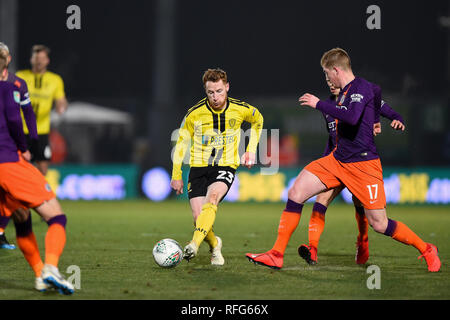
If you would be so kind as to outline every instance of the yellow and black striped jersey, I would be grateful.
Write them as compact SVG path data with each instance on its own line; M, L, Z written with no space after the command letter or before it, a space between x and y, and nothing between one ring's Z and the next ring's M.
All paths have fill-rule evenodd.
M240 162L239 148L241 135L241 126L244 121L249 122L251 126L249 133L250 139L246 150L255 154L263 126L263 117L257 108L242 101L228 97L227 103L224 109L217 111L210 107L207 97L205 98L189 109L180 127L179 134L174 153L172 157L173 163L172 180L181 180L182 176L182 166L186 151L190 147L190 167L196 167L219 166L229 166L235 169L239 166Z
M52 72L48 71L42 74L36 74L29 70L17 71L16 75L21 78L24 79L28 87L32 106L36 117L38 135L48 134L50 131L50 115L54 100L57 100L65 97L64 86L62 78L58 75ZM24 121L24 132L28 135L28 129Z

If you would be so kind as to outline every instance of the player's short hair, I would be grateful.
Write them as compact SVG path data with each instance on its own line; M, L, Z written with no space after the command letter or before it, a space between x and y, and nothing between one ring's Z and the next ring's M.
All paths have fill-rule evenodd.
M340 48L334 48L324 53L322 57L320 62L322 67L325 68L330 69L333 67L339 67L345 70L351 70L351 62L350 58L348 54L344 49Z
M50 52L51 52L50 48L46 46L41 44L37 44L32 47L31 53L32 55L36 53L43 52L44 52L48 55L46 56L50 56Z
M216 82L221 80L225 83L227 83L228 82L227 75L225 71L219 68L215 68L217 69L210 69L206 70L202 78L204 86L205 84L206 86L206 82L210 81L212 82Z
M5 49L0 49L0 72L4 70L6 68L7 64L7 59L9 55L9 52Z
M9 54L9 49L7 45L5 43L1 42L0 43L0 50L6 50Z

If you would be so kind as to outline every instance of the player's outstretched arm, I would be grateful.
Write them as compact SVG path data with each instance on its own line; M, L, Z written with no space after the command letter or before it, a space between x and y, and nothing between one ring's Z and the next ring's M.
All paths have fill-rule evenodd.
M298 100L302 106L308 106L314 108L316 108L317 104L320 100L320 99L313 95L308 93L302 95Z
M391 120L391 127L395 130L399 130L403 131L405 130L405 126L404 121L401 115L389 106L386 102L382 100L381 108L380 112L381 116L382 116L390 120Z
M405 129L405 125L399 120L393 120L391 123L391 127L395 130L399 130L404 131Z
M302 106L308 106L319 110L325 113L330 115L335 118L351 125L356 125L360 118L363 111L365 105L368 100L372 95L366 89L362 88L352 88L353 90L347 94L354 94L358 95L359 99L352 100L347 106L326 101L322 100L315 96L311 94L307 93L303 95L299 98L299 101Z

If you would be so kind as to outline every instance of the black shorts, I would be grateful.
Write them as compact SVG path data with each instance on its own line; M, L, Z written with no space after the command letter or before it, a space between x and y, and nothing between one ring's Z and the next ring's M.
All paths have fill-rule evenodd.
M29 152L30 151L32 157L31 160L33 162L38 161L50 161L51 159L52 154L49 141L49 136L48 134L46 135L38 135L38 140L35 140L31 139L29 135L26 136Z
M206 196L207 190L209 185L216 182L221 182L225 183L228 187L227 194L234 180L235 176L236 169L230 167L210 166L207 167L191 167L188 180L188 195L189 199L193 199L191 198ZM225 194L220 201L227 195Z

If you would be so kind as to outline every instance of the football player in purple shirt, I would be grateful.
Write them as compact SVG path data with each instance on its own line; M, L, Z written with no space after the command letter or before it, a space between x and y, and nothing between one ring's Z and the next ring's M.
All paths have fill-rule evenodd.
M58 269L59 260L66 243L66 225L67 219L59 203L44 177L29 161L31 156L26 142L20 110L20 95L16 86L12 83L0 80L0 216L10 216L20 208L28 215L18 217L14 216L17 243L25 258L35 273L35 288L40 291L44 291L50 288L58 289L62 294L71 294L75 291L73 285L62 277ZM31 215L29 211L31 207L47 222L48 226L45 238L45 265L41 258L37 241L32 229ZM6 55L0 52L0 73L6 68Z
M322 101L314 95L307 93L298 98L301 105L317 109L337 119L337 141L336 148L328 155L312 162L303 169L288 192L288 200L280 220L277 239L272 249L264 253L259 254L247 253L246 258L255 263L277 269L281 269L286 248L292 234L298 226L304 203L310 198L325 191L345 185L349 190L362 204L369 223L374 230L405 244L414 246L421 254L418 258L425 258L429 272L436 272L440 270L441 264L436 246L430 243L426 243L402 222L389 219L386 214L386 202L381 163L376 148L374 138L374 129L378 134L381 129L380 123L381 89L376 85L354 75L351 67L350 58L345 50L338 48L334 48L322 55L321 64L328 80L341 91L336 102Z
M308 234L309 238L309 245L303 244L298 248L299 255L309 264L313 265L317 263L317 252L319 241L325 225L325 214L329 205L340 193L343 189L343 186L325 191L317 195L313 208L309 224ZM353 201L355 209L355 216L357 223L359 233L357 237L356 248L356 253L355 260L357 264L365 264L369 258L368 237L368 221L364 213L364 208L358 199L353 196ZM336 148L336 134L337 122L335 118L325 113L323 113L329 135L326 147L322 156L324 157L330 154ZM403 119L400 114L395 111L386 103L382 99L381 104L381 116L391 120L391 127L395 130L399 130L404 131L405 127ZM340 89L333 86L331 82L327 80L331 95L327 101L331 103L335 103L340 93ZM378 134L374 129L374 135Z
M8 66L11 61L11 57L8 46L2 42L0 42L0 54L6 57L6 68L0 72L0 81L6 81L14 84L18 91L20 95L20 103L21 109L23 113L25 121L30 133L30 138L36 140L38 139L36 122L36 118L32 107L28 90L26 83L24 80L16 76L12 73L8 71ZM10 217L6 217L0 216L0 249L7 249L11 250L15 249L15 245L9 243L4 232L9 222Z

